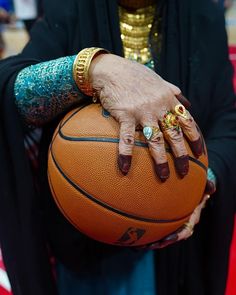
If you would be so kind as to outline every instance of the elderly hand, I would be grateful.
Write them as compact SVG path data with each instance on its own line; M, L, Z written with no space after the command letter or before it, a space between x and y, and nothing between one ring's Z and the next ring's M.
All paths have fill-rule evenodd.
M184 103L184 98L181 94L180 89L164 80L153 71L142 65L112 54L101 54L92 61L89 71L90 82L98 94L102 105L120 124L120 135L118 165L120 169L125 176L128 172L131 164L132 152L136 127L141 125L146 132L146 136L150 151L155 163L155 171L161 181L165 181L170 175L164 143L164 138L167 140L175 157L175 167L180 177L184 177L188 172L189 167L187 150L184 143L183 132L188 139L193 152L196 156L200 156L203 150L200 135L196 127L196 124L190 114L180 102Z
M188 238L193 234L194 226L199 222L202 210L206 205L207 200L211 197L209 196L214 193L216 189L215 185L212 181L208 180L207 181L207 182L204 195L200 204L196 207L189 220L185 225L175 232L164 238L163 239L142 248L153 250L163 248L174 243L178 241L187 239Z

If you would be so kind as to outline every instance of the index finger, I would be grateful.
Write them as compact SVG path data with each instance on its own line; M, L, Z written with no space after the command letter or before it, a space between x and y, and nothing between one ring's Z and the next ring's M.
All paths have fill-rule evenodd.
M127 175L129 171L131 164L132 156L132 152L134 144L135 130L135 122L132 120L126 120L128 121L121 122L120 128L120 132L119 149L118 164L119 168L124 175Z

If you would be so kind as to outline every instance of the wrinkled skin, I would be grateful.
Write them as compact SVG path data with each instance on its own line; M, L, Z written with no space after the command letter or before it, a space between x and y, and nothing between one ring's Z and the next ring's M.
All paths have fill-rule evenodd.
M178 130L171 128L163 129L163 120L165 115L168 111L176 115L175 107L182 102L186 107L187 100L183 97L179 88L163 79L153 71L142 65L112 54L101 54L92 61L89 71L89 77L93 88L97 93L102 105L120 124L120 135L118 164L121 171L125 176L128 172L131 164L134 141L135 129L139 126L145 127L146 126L160 128L160 132L156 134L148 141L149 149L155 164L155 172L161 181L166 181L170 175L165 148L164 140L168 141L175 158L175 168L180 177L187 175L189 167L187 150L183 138L183 132L189 141L193 152L197 157L201 155L203 151L200 135L197 128L194 120L187 110L185 116L177 115L177 120L180 127ZM160 248L179 240L188 238L193 232L188 228L184 228L175 233L167 237L155 245L155 248ZM208 193L206 193L201 204L196 208L189 221L192 227L199 221L201 211L208 197Z
M175 106L181 103L176 97L181 94L180 89L172 84L164 80L153 71L142 65L111 54L102 54L95 58L91 63L89 75L93 87L98 93L101 103L120 124L120 130L119 157L118 162L121 172L126 175L128 173L131 163L131 159L134 142L135 129L138 125L144 126L158 127L163 119L167 111L175 112ZM182 178L188 173L188 155L183 138L183 132L185 133L190 142L194 153L199 157L202 153L202 145L199 143L200 137L194 121L189 112L187 119L178 115L178 120L181 128L178 132L175 128L170 128L159 133L148 141L150 151L155 163L155 170L159 178L164 182L169 176L169 169L164 142L164 138L168 141L175 157L176 170Z

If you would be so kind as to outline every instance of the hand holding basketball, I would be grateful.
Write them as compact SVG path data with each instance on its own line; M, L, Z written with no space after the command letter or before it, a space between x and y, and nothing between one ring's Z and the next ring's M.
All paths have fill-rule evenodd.
M90 237L99 241L120 246L145 246L161 240L179 229L187 222L195 222L196 218L190 217L202 199L205 190L208 162L206 149L198 159L193 154L188 143L184 137L189 156L189 170L188 177L181 179L174 169L174 159L168 146L165 146L171 173L169 181L161 183L153 172L153 165L143 133L139 131L135 131L135 141L133 162L128 176L124 177L120 172L116 164L119 139L119 126L112 116L98 104L90 104L90 105L76 109L67 114L56 130L49 150L48 169L48 178L53 196L61 211L76 228Z
M170 172L165 149L164 138L168 141L175 157L175 166L179 175L183 177L188 173L189 165L187 148L184 143L182 129L188 139L191 147L196 156L202 155L202 146L200 137L194 121L190 114L186 111L177 98L181 99L181 92L179 88L165 81L153 71L142 65L111 54L104 54L95 58L91 64L89 73L93 88L98 92L100 100L103 106L120 124L119 158L118 159L119 167L123 174L127 174L130 168L134 142L135 128L139 125L146 128L150 131L155 130L148 140L149 149L155 163L155 170L159 178L164 182L169 176ZM169 125L169 116L172 121L174 117L178 120L178 124L174 125ZM176 107L182 109L183 113L179 112ZM160 129L161 125L164 128Z
M212 195L216 190L216 185L212 181L208 180L207 181L204 194L201 202L195 209L190 217L188 222L183 225L180 229L171 234L157 242L150 245L144 248L152 250L166 247L176 242L183 240L185 240L192 236L194 229L195 225L199 223L201 215L202 209L204 209L208 200L210 199L210 195Z

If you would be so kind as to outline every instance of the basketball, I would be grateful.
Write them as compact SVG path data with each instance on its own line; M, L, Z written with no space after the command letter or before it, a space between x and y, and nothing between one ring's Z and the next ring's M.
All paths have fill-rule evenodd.
M152 159L146 142L141 130L136 132L131 169L125 177L119 170L117 162L119 135L119 124L98 104L92 104L87 106L75 109L68 113L60 123L55 131L49 150L48 163L48 178L52 194L55 201L62 213L78 230L91 238L105 243L122 246L142 246L157 241L178 229L187 221L195 208L201 201L205 189L208 162L206 148L200 158L195 158L185 139L185 141L189 154L189 174L182 179L178 176L175 170L173 157L167 144L166 148L170 170L170 177L166 182L162 183L155 174Z

